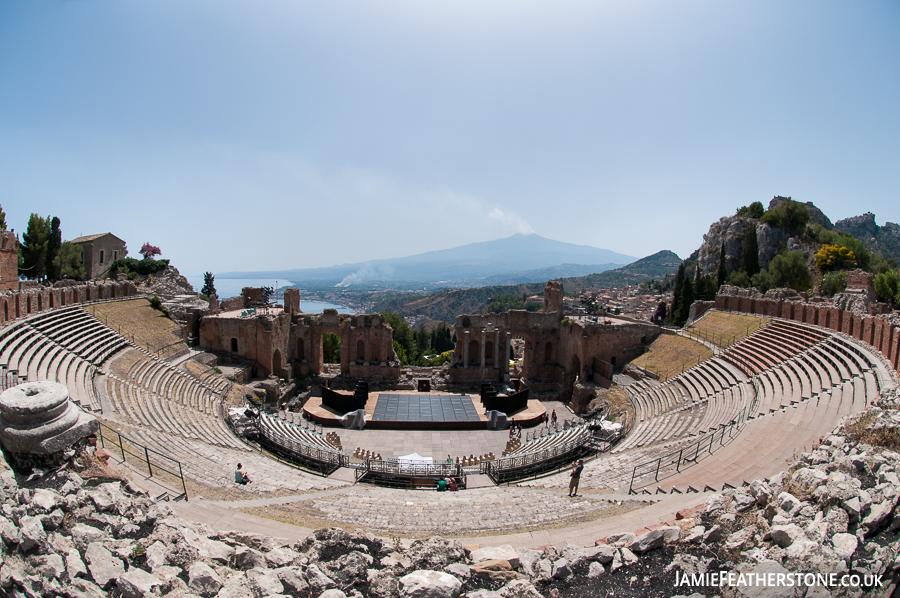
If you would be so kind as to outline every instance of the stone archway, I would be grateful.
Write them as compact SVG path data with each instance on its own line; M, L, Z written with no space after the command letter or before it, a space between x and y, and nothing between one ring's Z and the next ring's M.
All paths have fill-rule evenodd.
M283 364L281 351L278 349L276 349L273 354L272 365L272 373L277 376L283 378L284 376Z
M469 363L466 365L476 365L480 366L480 344L478 340L472 340L469 342L468 351Z

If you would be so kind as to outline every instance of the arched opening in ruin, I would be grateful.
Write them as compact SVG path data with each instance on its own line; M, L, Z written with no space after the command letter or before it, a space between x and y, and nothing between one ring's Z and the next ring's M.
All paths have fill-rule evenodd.
M510 353L509 358L512 363L510 367L510 375L514 377L519 377L524 376L526 357L526 348L527 344L524 336L515 336L510 338Z
M60 294L60 306L64 306L66 305L65 296L66 296L65 291L62 291Z
M272 371L273 374L279 377L284 377L284 374L282 364L282 356L280 350L276 349L273 354Z
M357 361L365 361L365 344L363 340L358 340L356 345Z
M54 294L51 292L49 295L49 308L54 308Z
M231 343L231 352L236 353L237 353L238 349L238 343L237 338L231 338L230 345Z
M297 361L305 359L305 348L304 344L303 339L297 339L297 346L296 357Z
M39 294L37 297L37 311L42 311L43 307L42 295Z
M323 333L321 342L323 363L339 364L342 343L340 337L332 333Z
M581 362L579 357L576 354L572 359L569 375L572 379L572 383L583 378L583 373L581 369Z
M371 350L371 354L370 363L377 363L380 361L380 357L378 348L377 344L373 344Z
M485 346L485 361L486 367L492 367L494 363L494 345L492 341L486 341Z
M614 368L616 365L616 356L612 356L610 359L610 363Z
M4 300L4 321L8 321L9 319L9 310L8 301Z
M480 365L480 345L479 341L475 340L470 340L468 348L469 365Z
M544 360L546 362L553 362L552 355L552 342L547 341L545 345Z

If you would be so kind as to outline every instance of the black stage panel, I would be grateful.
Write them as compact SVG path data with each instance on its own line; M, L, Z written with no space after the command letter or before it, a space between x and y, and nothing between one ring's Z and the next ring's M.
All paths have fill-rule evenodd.
M379 393L372 420L397 421L480 421L471 398L467 395L427 394L403 394Z

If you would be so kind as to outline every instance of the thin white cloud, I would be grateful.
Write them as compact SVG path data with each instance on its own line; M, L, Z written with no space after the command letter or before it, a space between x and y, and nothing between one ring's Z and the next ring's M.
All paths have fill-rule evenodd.
M498 208L493 208L488 214L488 218L498 222L504 227L514 229L517 233L530 234L535 232L533 228L523 217L516 213L511 211L504 211Z

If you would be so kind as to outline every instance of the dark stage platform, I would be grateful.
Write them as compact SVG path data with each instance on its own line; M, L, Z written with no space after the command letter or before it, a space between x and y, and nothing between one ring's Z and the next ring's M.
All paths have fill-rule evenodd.
M432 394L402 394L380 393L378 397L371 421L446 422L481 421L470 396L466 395Z

